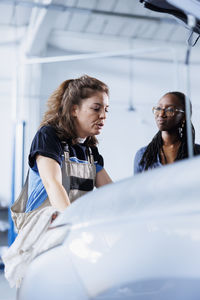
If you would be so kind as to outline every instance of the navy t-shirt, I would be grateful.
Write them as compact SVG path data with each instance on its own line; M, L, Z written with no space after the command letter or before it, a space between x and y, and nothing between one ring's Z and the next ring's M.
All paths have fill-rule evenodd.
M51 126L44 126L39 129L34 138L32 142L29 157L29 163L30 169L29 173L28 198L26 209L26 212L32 211L34 209L40 206L44 202L47 197L47 194L39 174L36 162L36 156L40 155L51 158L55 160L62 166L62 162L64 158L64 154L63 145L61 141L56 134L55 129ZM88 147L84 143L80 143L73 145L68 141L65 141L68 145L70 160L79 163L88 163ZM94 162L96 167L96 172L99 172L103 167L104 163L103 158L99 153L97 147L90 147L94 158Z
M61 166L63 157L63 147L61 142L56 133L55 129L51 126L44 126L39 129L34 138L32 142L29 157L29 166L34 169L35 163L35 159L38 154L55 159ZM88 155L87 146L83 143L82 145L81 143L73 145L68 142L69 151L69 155L71 160L76 161L82 163L88 162ZM94 160L96 166L97 172L103 168L104 163L103 158L99 153L97 147L89 147L91 148Z

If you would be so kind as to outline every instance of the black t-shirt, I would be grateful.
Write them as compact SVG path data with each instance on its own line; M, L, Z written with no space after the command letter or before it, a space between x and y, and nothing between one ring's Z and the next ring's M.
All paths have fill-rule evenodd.
M29 157L29 166L34 169L35 165L35 159L37 155L40 155L54 159L61 165L62 163L64 150L63 149L63 145L57 135L55 129L51 126L42 126L37 132L32 142ZM88 151L87 147L84 143L80 143L72 145L69 141L65 141L68 145L70 159L79 163L88 161ZM103 158L99 153L97 147L90 147L92 151L97 172L103 168L104 163Z

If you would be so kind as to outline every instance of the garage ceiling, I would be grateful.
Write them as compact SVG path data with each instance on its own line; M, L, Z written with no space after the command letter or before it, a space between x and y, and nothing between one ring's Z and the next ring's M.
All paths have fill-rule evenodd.
M182 26L170 15L153 12L143 7L139 0L40 0L1 0L0 5L0 44L12 43L13 41L21 43L25 46L25 51L28 56L38 56L45 55L46 46L52 46L63 50L69 53L79 53L125 49L124 48L130 41L134 42L141 41L153 41L178 45L186 44L188 36L188 31Z

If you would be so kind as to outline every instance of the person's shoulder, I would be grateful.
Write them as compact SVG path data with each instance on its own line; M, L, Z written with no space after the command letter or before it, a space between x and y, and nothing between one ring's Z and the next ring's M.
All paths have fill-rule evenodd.
M142 147L137 151L135 156L143 156L143 155L145 152L147 148L147 146L143 146L145 147Z
M91 146L88 148L90 148L94 157L97 157L99 154L98 147L96 146Z
M47 125L40 127L38 131L38 133L47 134L51 134L56 135L56 131L54 127L50 125Z
M60 142L60 140L57 134L56 130L53 126L49 125L45 125L45 126L40 127L36 134L36 136L39 136L40 138L49 139L55 140L56 142Z
M96 146L89 146L90 149L94 152L98 152L98 147Z
M99 153L99 151L98 146L92 146L88 147L91 149L93 155L96 156L102 155Z
M92 152L94 159L94 161L98 163L102 166L104 165L104 163L103 156L100 154L97 146L91 146L90 148Z
M136 153L134 159L135 164L139 164L147 148L147 146L143 146L145 147L141 147Z
M143 146L145 147L142 147L136 152L134 160L134 174L136 174L142 172L144 168L140 163L143 156L147 148L147 146Z
M51 126L44 126L40 128L39 128L32 142L30 151L29 156L29 164L31 168L34 166L36 157L38 155L40 155L54 159L60 164L62 163L63 148L62 144L56 133L55 129Z
M62 143L57 134L55 128L49 125L45 125L45 126L40 127L36 133L32 141L31 147L31 151L36 148L43 149L47 148L46 149L50 148L51 149L55 149L60 152L62 147Z

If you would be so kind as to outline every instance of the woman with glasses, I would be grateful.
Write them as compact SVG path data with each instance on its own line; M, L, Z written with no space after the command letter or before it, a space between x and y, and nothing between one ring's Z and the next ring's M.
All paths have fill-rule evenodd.
M164 165L169 164L174 162L188 157L186 122L185 107L185 95L180 92L169 92L162 97L158 103L152 110L154 114L156 123L159 130L150 143L146 146L142 148L136 153L134 161L134 174L138 173ZM194 155L200 154L200 145L195 144L195 132L193 124L191 123L192 130L192 134L193 148Z

